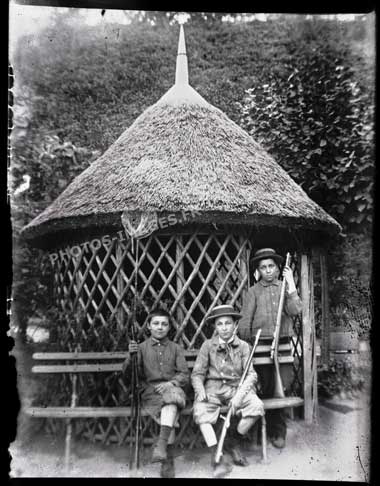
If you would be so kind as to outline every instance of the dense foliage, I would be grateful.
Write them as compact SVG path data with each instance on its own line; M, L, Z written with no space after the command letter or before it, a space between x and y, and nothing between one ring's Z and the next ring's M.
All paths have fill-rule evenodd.
M352 60L342 46L331 45L317 29L308 29L309 42L305 45L293 38L293 63L286 63L282 72L268 79L266 83L253 82L253 87L249 89L242 105L242 124L256 140L262 143L265 147L310 196L348 229L372 222L374 172L373 107L373 92L359 83L351 66Z
M344 360L340 359L330 359L327 368L320 368L318 371L318 393L321 398L331 398L337 395L346 396L356 396L363 389L365 382L364 376L360 369L352 363L350 358Z
M341 247L332 248L330 264L334 283L334 292L344 293L342 300L350 298L349 282L358 279L363 266L368 270L363 277L367 286L370 276L370 254L363 252L363 260L352 259L358 247L369 248L372 209L374 72L373 59L373 20L371 16L345 23L317 18L308 20L301 16L279 16L267 22L221 22L221 15L192 15L191 21L185 26L191 84L200 94L251 133L313 198L342 224L347 235L344 258L335 258ZM39 36L21 36L12 56L15 78L15 119L12 145L11 190L19 188L25 175L30 175L30 187L12 198L12 219L14 231L14 306L22 327L31 314L44 313L51 302L48 273L41 275L43 255L19 240L19 229L49 205L66 186L101 153L108 148L145 108L157 101L174 82L178 27L172 24L174 13L124 13L133 20L129 25L105 23L95 26L85 24L81 9L64 13L59 10Z

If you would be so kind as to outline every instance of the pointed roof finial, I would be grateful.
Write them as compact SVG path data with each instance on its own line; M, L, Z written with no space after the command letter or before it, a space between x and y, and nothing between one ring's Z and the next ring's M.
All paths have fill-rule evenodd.
M178 14L176 18L177 21L180 25L180 32L179 37L177 58L175 84L188 85L188 66L185 40L183 24L184 24L190 16L187 14Z

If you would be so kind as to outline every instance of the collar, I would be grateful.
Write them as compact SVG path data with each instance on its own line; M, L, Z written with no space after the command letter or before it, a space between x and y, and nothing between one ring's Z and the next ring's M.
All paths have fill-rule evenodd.
M151 336L150 337L150 341L152 346L158 345L159 344L163 345L167 345L169 341L169 338L167 336L161 340L157 340L157 339Z
M280 281L279 279L275 279L274 281L270 282L264 282L263 279L260 279L258 283L262 285L264 287L268 287L273 285L275 286L279 286L281 282Z
M234 340L235 336L233 336L226 342L223 340L222 340L220 336L218 336L219 338L219 345L223 345L221 346L228 344L232 344L232 343Z
M211 344L219 350L220 349L225 349L225 345L220 342L220 338L219 335L216 335L211 338ZM235 336L232 342L227 344L231 345L229 346L235 347L239 346L240 340L236 335Z

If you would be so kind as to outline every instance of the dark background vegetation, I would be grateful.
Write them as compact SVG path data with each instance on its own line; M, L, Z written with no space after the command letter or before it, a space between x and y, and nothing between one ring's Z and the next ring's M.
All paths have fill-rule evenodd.
M355 21L348 22L301 15L271 15L267 22L247 21L222 22L222 14L207 15L193 13L185 27L191 85L208 101L219 108L260 142L307 193L343 226L343 236L328 246L328 259L332 326L359 330L360 336L367 337L370 323L370 286L372 271L372 233L374 162L374 15L359 16ZM173 85L179 25L172 23L174 12L119 12L133 20L129 25L105 23L94 26L85 25L82 10L68 8L65 14L57 11L49 24L37 37L25 35L19 39L11 60L14 78L14 113L10 178L12 191L23 183L25 173L31 177L29 189L12 197L13 253L13 321L24 331L30 317L45 319L52 304L49 272L43 273L45 254L28 246L19 238L20 229L54 200L72 180L115 141L143 110L157 101Z

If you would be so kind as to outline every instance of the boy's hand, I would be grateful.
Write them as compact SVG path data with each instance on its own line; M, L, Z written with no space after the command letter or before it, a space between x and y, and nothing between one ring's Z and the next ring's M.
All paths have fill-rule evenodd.
M292 270L289 266L285 266L283 272L283 276L285 279L288 285L288 293L292 293L292 292L296 291L296 288Z
M204 388L203 389L198 391L197 394L197 401L208 401L208 397L206 392Z
M135 341L130 341L129 345L128 346L128 350L130 354L133 354L138 352L139 346Z
M168 390L173 386L175 386L170 382L162 382L164 383L159 383L159 384L155 386L155 390L159 393L161 394Z

